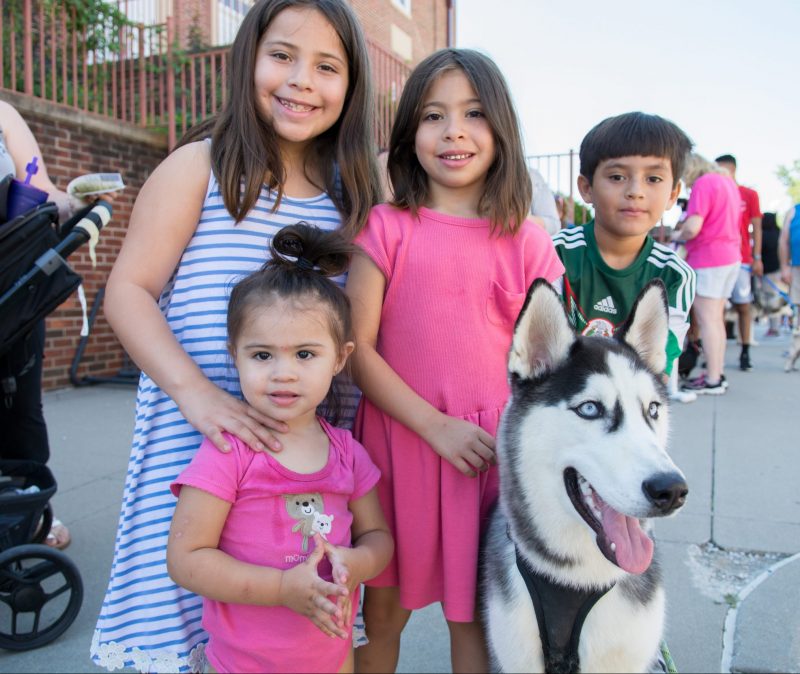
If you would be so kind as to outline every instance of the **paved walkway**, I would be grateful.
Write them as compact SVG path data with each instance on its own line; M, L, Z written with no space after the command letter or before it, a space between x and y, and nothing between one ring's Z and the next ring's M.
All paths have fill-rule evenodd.
M800 372L784 374L782 354L789 344L788 334L767 342L756 329L761 345L752 349L755 370L744 374L733 368L739 349L730 341L728 357L730 388L727 396L702 398L693 404L673 406L672 455L688 476L691 492L683 512L658 526L658 551L662 558L669 598L668 643L679 670L687 672L800 672L800 503L797 481L800 473L800 445L793 430L799 408ZM89 644L107 580L133 423L135 393L131 387L100 386L47 393L45 407L53 451L52 467L60 486L53 502L57 513L70 527L74 541L66 552L81 570L86 590L83 608L73 626L54 644L24 653L0 652L0 672L100 672L88 659ZM449 672L448 632L437 606L415 613L404 636L400 667L405 672Z

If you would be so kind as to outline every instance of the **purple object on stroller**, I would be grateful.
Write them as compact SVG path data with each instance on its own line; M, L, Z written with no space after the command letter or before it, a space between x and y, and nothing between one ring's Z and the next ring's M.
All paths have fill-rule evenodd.
M45 465L31 461L0 461L0 648L11 650L28 650L46 645L62 634L77 617L83 598L83 584L77 567L63 552L42 544L52 524L52 510L48 502L58 488L53 476ZM90 239L97 239L100 230L110 219L111 207L107 202L99 201L83 209L61 227L57 227L58 215L56 205L48 201L12 218L6 217L11 176L0 181L0 337L0 357L8 356L26 338L35 325L62 303L78 286L81 279L66 262L67 257ZM4 358L11 371L2 373L2 386L6 394L14 394L15 376L13 359Z

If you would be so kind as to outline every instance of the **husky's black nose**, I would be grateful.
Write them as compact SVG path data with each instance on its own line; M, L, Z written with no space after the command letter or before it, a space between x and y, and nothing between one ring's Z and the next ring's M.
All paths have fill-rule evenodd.
M675 472L656 474L642 484L643 492L657 510L659 515L668 515L683 505L688 492L688 487L683 476Z

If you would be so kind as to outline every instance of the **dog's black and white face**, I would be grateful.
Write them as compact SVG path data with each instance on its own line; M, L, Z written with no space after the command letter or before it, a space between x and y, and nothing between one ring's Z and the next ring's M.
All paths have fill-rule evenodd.
M532 287L516 325L509 360L512 395L504 415L500 437L501 498L517 538L554 570L580 566L599 577L609 573L608 562L629 573L642 574L652 562L653 544L643 520L672 513L683 504L687 491L684 477L667 454L668 408L660 373L664 371L667 334L667 303L663 286L658 282L648 285L639 297L629 320L613 339L577 336L569 325L561 300L549 284L538 280ZM588 542L594 553L587 559L586 551Z

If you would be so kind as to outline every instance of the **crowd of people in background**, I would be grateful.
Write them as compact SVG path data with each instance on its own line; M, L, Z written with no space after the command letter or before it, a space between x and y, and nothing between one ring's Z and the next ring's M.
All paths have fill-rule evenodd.
M754 343L753 332L754 321L764 319L769 323L764 337L777 337L782 325L796 326L796 293L791 293L794 259L793 254L792 223L797 216L795 207L785 214L783 230L779 227L776 212L762 213L757 191L736 181L737 160L732 154L720 155L712 162L696 154L691 154L681 178L690 197L678 200L682 207L681 217L671 233L671 244L697 273L697 293L691 311L691 322L685 347L692 363L698 362L701 350L706 365L703 373L693 379L687 376L691 370L682 370L682 390L671 387L673 399L688 402L695 400L695 393L721 395L729 388L724 369L727 340L735 338L740 347L738 360L740 370L748 371L754 368L750 348ZM539 170L531 167L530 174L535 193L530 217L550 233L576 225L574 198L552 193ZM727 316L728 311L735 313L735 321Z

